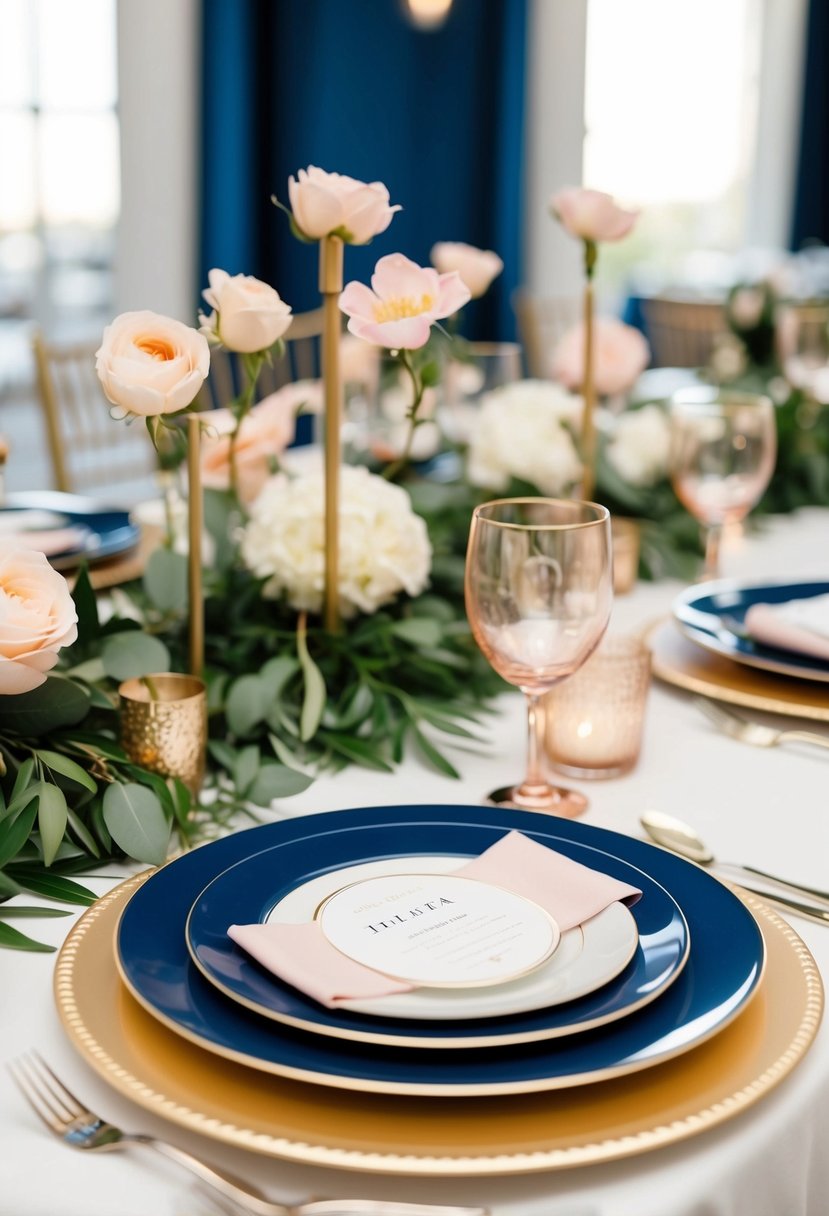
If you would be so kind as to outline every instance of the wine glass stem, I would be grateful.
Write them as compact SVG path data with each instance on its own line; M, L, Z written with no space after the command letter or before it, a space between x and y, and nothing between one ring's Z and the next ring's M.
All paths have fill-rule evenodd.
M704 577L708 579L715 579L719 577L720 569L720 553L722 533L722 524L709 525L706 533L705 546Z
M542 772L541 756L544 726L544 709L539 695L527 693L528 729L527 773L521 787L522 792L532 793L548 789L549 785Z

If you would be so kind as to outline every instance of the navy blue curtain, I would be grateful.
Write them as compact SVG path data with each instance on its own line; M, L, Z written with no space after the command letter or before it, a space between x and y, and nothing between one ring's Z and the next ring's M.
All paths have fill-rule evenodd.
M399 250L421 264L428 264L430 247L438 240L458 240L498 251L506 267L490 294L468 310L467 336L492 339L514 336L510 295L521 279L525 35L527 0L454 0L447 23L435 31L418 31L407 21L401 0L203 0L203 126L200 267L203 284L210 266L253 274L272 283L297 312L317 306L316 250L291 238L287 220L269 201L272 193L287 203L287 177L309 164L389 186L392 202L404 205L387 231L366 247L346 250L346 279L368 280L376 259L383 254Z
M811 0L808 15L803 104L800 148L797 174L792 237L792 248L799 249L804 242L818 240L829 245L829 70L829 3L825 0Z

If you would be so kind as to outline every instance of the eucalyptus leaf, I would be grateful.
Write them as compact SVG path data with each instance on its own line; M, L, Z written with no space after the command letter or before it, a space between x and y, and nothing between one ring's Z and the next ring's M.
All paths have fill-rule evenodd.
M111 783L105 792L103 802L103 817L107 828L116 844L130 857L154 865L161 865L166 858L170 834L170 826L159 800L151 789L137 783Z
M86 716L90 705L90 694L79 685L64 677L51 674L42 685L26 693L0 697L0 728L11 731L20 736L39 736L60 728L77 724Z
M151 554L144 571L143 584L146 594L155 607L164 613L182 617L187 610L188 596L187 576L188 568L187 558L165 547L159 547Z
M258 806L267 806L276 799L293 796L302 792L314 782L312 778L284 765L264 762L247 794L249 800Z
M304 694L300 719L300 739L305 742L312 738L317 731L326 703L326 686L321 671L310 655L307 646L307 637L303 621L297 632L297 649L304 680Z
M139 631L129 631L111 635L105 639L101 652L101 658L107 675L119 681L140 677L155 673L163 673L170 670L170 656L166 646L159 639Z
M54 952L56 947L36 941L8 924L0 923L0 947L33 952Z
M288 681L294 676L299 669L299 663L297 659L291 656L277 656L267 661L259 673L259 678L265 691L266 700L270 703L279 697Z
M37 803L36 799L37 787L31 787L32 795L28 805L13 818L8 816L0 825L0 869L17 856L27 841L34 825L37 814Z
M86 563L80 569L77 575L72 593L78 619L77 625L78 631L78 637L77 642L82 648L94 643L98 637L99 625L98 609L96 596L91 584Z
M58 918L73 915L70 909L60 909L44 906L12 905L7 907L0 906L0 919L37 918Z
M94 793L97 791L97 785L87 772L71 759L59 753L45 749L37 749L37 755L43 764L52 771L59 773L79 785Z
M29 784L34 772L34 757L28 757L19 767L12 790L9 805L9 810L12 809L16 799Z
M38 801L38 827L42 844L44 864L50 866L56 855L64 835L68 818L66 800L62 790L57 786L43 781L40 789Z
M423 617L412 617L396 622L391 627L391 632L396 636L418 647L433 647L438 645L442 637L442 630L440 624L435 620Z
M287 767L293 769L298 772L303 772L296 759L288 747L278 736L269 731L268 737L274 752L278 760Z
M326 733L325 742L333 750L352 762L370 769L386 772L393 772L392 766L379 754L376 748L365 742L351 736Z
M241 736L247 735L265 717L266 703L265 688L257 675L244 675L234 682L229 691L225 707L225 712L229 728L234 735Z
M252 745L240 750L236 757L233 772L234 785L238 794L243 797L248 793L256 778L260 768L260 752L258 746Z
M95 858L100 858L101 850L95 838L76 812L71 807L67 807L67 813L68 825L84 849Z

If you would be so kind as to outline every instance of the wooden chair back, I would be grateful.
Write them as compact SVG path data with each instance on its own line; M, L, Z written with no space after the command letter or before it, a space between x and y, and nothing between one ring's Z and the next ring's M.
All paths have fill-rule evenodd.
M99 343L51 344L36 332L33 341L38 397L43 415L55 489L79 493L111 486L114 492L125 483L149 480L157 466L156 456L142 419L129 425L113 420L110 414L111 406L104 395L95 370L95 352Z
M716 339L729 331L723 304L715 301L686 299L662 296L642 300L642 308L655 367L703 367L709 364Z
M262 370L257 387L256 399L260 400L287 384L301 380L318 379L321 375L321 339L324 311L320 308L294 317L285 335L285 353L270 366L266 365ZM244 386L244 373L240 357L220 347L211 349L211 370L203 395L204 409L226 407Z

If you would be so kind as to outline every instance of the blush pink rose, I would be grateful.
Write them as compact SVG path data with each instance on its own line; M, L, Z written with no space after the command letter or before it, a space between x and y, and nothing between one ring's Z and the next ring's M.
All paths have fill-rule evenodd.
M550 209L568 233L578 238L595 242L620 240L630 232L638 216L639 212L626 210L617 205L611 195L596 190L567 186L550 199Z
M347 176L328 172L310 165L307 170L298 170L297 178L291 177L288 185L290 205L294 221L303 235L311 239L320 239L330 234L339 235L346 243L363 244L387 229L395 212L401 209L400 205L389 205L389 190L381 182L365 183Z
M614 396L631 388L650 361L650 348L640 331L616 319L599 317L594 320L593 345L594 383L597 394L604 396ZM580 389L584 378L584 325L580 323L565 333L554 351L551 369L553 378L572 390Z
M204 335L176 320L147 310L121 314L105 329L101 346L96 353L96 370L107 399L130 413L146 417L179 412L191 405L209 372L210 355L207 341Z
M65 579L50 566L44 554L28 548L18 548L13 542L0 542L0 695L12 695L28 692L45 682L47 672L55 666L60 648L71 644L77 639L77 614Z
M480 249L462 242L439 242L434 245L430 255L432 263L440 273L449 273L456 270L464 283L468 288L473 299L483 296L493 281L503 270L503 262L499 255L492 251Z
M210 287L203 292L204 299L214 311L207 317L200 315L201 331L209 338L220 341L228 350L240 353L251 353L267 350L287 331L292 319L290 306L283 301L273 287L253 277L240 274L233 276L220 269L212 269L208 276Z
M321 388L318 382L297 382L286 386L260 401L242 420L236 442L237 487L240 500L247 505L255 499L272 473L279 458L294 439L297 414L305 407L310 411L321 405ZM209 428L202 439L202 482L206 487L225 490L230 487L230 435L235 421L230 410L216 410L202 415Z
M348 328L351 333L366 341L392 350L421 348L427 342L432 324L455 313L470 300L470 292L457 272L439 275L435 269L421 267L399 253L382 257L377 263L372 278L372 289L354 280L346 285L339 302L340 309L349 317Z

